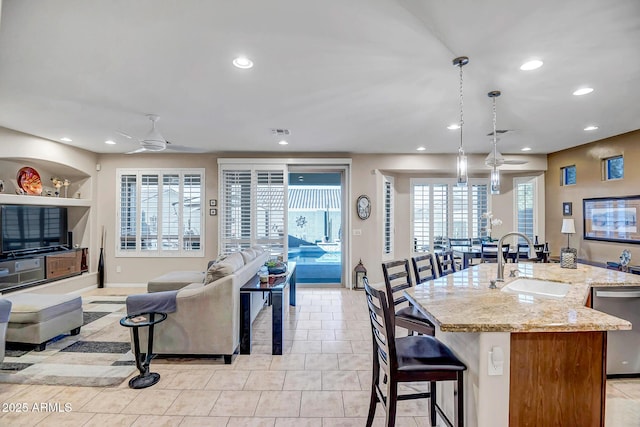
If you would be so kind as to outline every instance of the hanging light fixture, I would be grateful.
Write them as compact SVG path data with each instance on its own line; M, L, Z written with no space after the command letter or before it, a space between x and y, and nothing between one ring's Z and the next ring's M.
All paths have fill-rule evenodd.
M453 65L458 66L460 70L459 102L460 110L460 119L459 123L460 135L460 143L457 158L457 186L463 187L467 186L468 177L467 162L467 157L465 154L463 146L463 127L464 123L463 116L463 74L462 67L469 63L469 58L464 56L453 59Z
M497 120L496 105L496 98L501 95L501 91L492 91L487 94L492 99L493 107L493 168L491 172L490 183L490 194L495 195L500 194L500 176L499 171L497 168L497 129L496 124Z

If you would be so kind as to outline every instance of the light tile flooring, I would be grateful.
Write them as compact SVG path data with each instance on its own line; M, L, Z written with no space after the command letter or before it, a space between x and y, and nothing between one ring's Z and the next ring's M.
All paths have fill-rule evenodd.
M227 426L314 427L365 426L370 386L371 352L370 329L363 292L338 289L319 289L303 288L298 290L298 306L292 311L286 324L286 343L284 356L271 356L270 351L270 313L267 307L255 322L253 355L239 355L232 365L225 365L216 360L153 360L151 370L161 374L161 381L151 388L140 390L129 389L125 380L119 387L105 388L0 384L0 425L5 426ZM640 380L618 380L607 383L607 427L625 427L640 426ZM428 426L428 404L424 401L400 401L397 426ZM91 292L104 295L138 293L141 289L106 288ZM384 416L379 409L374 425L383 426ZM49 404L49 410L35 411L34 405ZM27 408L27 412L18 413L16 404ZM71 410L65 412L65 403Z

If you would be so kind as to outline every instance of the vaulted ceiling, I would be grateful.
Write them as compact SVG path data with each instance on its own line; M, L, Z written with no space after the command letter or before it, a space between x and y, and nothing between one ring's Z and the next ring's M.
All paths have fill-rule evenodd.
M143 137L151 128L145 114L159 114L159 130L169 142L203 152L255 151L295 152L412 153L421 145L427 153L456 153L460 133L446 128L459 120L459 71L451 61L462 54L471 59L464 69L464 145L469 153L489 152L492 121L490 90L502 90L497 102L498 128L510 130L501 136L497 146L503 153L518 153L527 145L535 153L547 153L640 128L640 2L636 0L454 0L446 1L424 0L211 0L3 0L0 27L0 125L57 141L64 136L73 139L68 144L103 153L120 153L137 149L136 137ZM244 54L255 63L252 69L235 69L231 60ZM520 71L520 65L531 58L541 59L545 64L535 71ZM288 146L277 145L283 137L271 133L274 128L289 129ZM595 88L590 95L575 96L571 93L582 86ZM589 125L599 126L596 131L583 131ZM110 138L116 145L104 144Z

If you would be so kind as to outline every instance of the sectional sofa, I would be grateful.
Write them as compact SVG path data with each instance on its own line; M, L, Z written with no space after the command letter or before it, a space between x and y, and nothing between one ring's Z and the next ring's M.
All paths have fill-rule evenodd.
M231 363L239 351L240 303L240 287L256 274L270 255L261 248L256 247L231 254L220 260L210 263L207 272L173 272L150 281L148 287L149 292L159 291L178 290L176 298L176 311L168 314L167 320L155 325L153 353L161 355L202 356L224 356L225 363ZM252 322L264 305L266 295L253 292L252 297ZM140 347L145 349L147 345L147 328L140 328ZM186 282L196 279L190 283Z

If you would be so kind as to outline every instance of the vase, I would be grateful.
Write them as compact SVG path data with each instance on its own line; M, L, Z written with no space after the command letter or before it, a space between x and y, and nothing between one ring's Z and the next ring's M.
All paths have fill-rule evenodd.
M104 288L104 259L103 248L100 248L99 258L98 263L98 288Z

